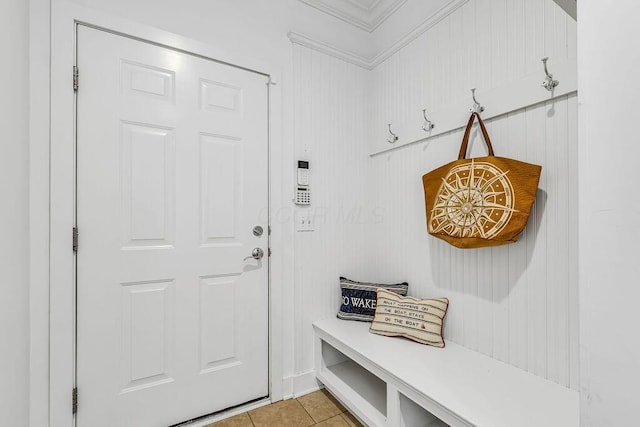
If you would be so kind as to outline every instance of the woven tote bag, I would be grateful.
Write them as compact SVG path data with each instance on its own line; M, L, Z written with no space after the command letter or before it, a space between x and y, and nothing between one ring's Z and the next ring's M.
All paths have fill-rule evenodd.
M457 248L475 248L501 245L515 242L526 225L531 207L535 199L541 170L541 166L507 158L495 156L491 142L485 126L479 115L474 112L469 119L460 148L458 159L422 176L425 198L427 231L432 235L446 241ZM470 133L476 117L488 149L488 156L468 159L466 157Z

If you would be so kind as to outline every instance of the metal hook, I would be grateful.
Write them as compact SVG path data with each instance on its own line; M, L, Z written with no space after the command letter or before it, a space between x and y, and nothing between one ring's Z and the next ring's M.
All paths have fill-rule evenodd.
M553 75L549 73L547 66L548 57L544 57L546 58L542 58L542 60L544 67L544 71L546 75L545 79L542 83L542 88L543 86L546 90L551 91L556 87L559 85L559 81L553 79Z
M391 129L391 125L389 122L388 126L389 134L390 134L388 138L387 137L387 142L391 143L391 144L395 143L398 139L398 137Z
M480 113L484 111L485 109L476 99L475 94L476 88L472 88L471 91L474 104L470 110L470 112Z
M422 128L425 132L429 132L431 130L435 127L434 123L427 118L426 115L426 109L422 109L423 117L425 121L422 127Z

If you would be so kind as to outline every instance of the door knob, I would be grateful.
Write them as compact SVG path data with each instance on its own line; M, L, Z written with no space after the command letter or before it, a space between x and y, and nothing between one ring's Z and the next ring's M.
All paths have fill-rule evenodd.
M264 254L264 251L260 248L257 247L253 249L251 256L255 259L259 259L263 258Z

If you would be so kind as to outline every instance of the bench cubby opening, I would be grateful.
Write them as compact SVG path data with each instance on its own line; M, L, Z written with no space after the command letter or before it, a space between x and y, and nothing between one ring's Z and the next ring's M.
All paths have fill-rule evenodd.
M450 427L450 426L401 393L399 393L399 409L400 427Z
M378 412L383 416L386 417L387 406L386 383L363 367L343 354L332 346L324 342L323 345L323 357L325 361L330 361L334 362L327 365L328 372L334 376L336 380L340 381L360 396Z

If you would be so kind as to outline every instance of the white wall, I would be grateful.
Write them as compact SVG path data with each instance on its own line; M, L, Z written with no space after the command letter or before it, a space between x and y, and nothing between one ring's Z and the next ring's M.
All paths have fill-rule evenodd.
M637 183L638 159L640 155L638 140L638 111L640 63L640 28L637 21L640 7L637 1L626 0L608 4L604 2L578 1L580 121L580 261L581 423L582 427L627 426L638 424L637 388L640 381L640 343L638 339L640 288L638 284L640 270L638 242L640 238L640 201Z
M49 342L48 338L49 328L48 320L49 316L49 221L46 217L42 220L42 213L47 213L49 208L49 149L50 51L49 37L50 29L50 0L29 0L30 17L29 28L29 41L30 47L29 58L30 92L29 119L30 123L29 148L29 208L31 213L29 226L30 242L30 264L31 268L29 277L30 317L30 364L29 368L30 386L30 426L47 426L49 414Z
M366 95L370 89L369 71L303 46L294 45L295 93L294 91L296 157L311 159L311 185L313 202L311 208L295 208L296 212L311 211L315 222L315 232L297 232L295 238L296 260L294 282L295 332L295 374L299 376L313 369L313 332L311 324L315 320L335 316L340 298L339 277L344 276L357 278L365 276L371 262L369 255L369 227L376 219L376 213L370 210L366 195L368 162L366 136L368 119L365 107Z
M519 242L506 246L476 250L460 250L430 236L426 233L422 174L457 158L462 130L430 138L426 141L374 156L370 160L369 198L374 205L387 208L384 220L372 234L373 257L366 279L394 282L405 280L410 283L410 294L425 297L449 297L451 301L444 336L453 341L574 389L578 389L578 308L577 245L577 100L575 93L492 119L487 123L496 154L543 165L539 194L528 225ZM470 87L486 93L532 73L539 73L541 82L544 76L540 59L548 55L553 64L576 56L576 22L551 0L471 0L372 71L369 107L369 152L390 147L386 140L386 124L392 122L401 139L422 125L421 108L439 112L460 102L471 107ZM482 140L474 133L471 154L477 157L486 153Z
M28 131L29 70L28 57L29 39L28 2L21 0L3 0L0 10L0 49L3 65L0 69L0 79L3 83L3 90L0 99L0 127L3 131L0 147L0 194L2 198L2 207L0 211L0 266L2 277L0 284L0 364L3 368L3 376L0 382L0 418L3 425L24 426L28 418L29 400L29 327L28 240L29 236L28 223L29 218Z
M460 130L368 158L363 151L374 152L386 147L386 124L391 122L402 138L421 126L421 109L444 110L464 100L471 104L469 88L476 87L485 94L533 75L543 77L541 58L549 56L551 65L576 59L576 23L552 0L471 0L367 74L342 71L340 80L331 77L340 62L303 47L295 46L296 77L304 83L295 89L297 102L296 137L300 148L325 146L332 147L327 159L337 166L312 172L321 177L330 170L329 179L313 190L341 192L353 182L354 201L347 197L335 198L331 205L349 208L358 202L358 191L364 187L366 195L359 227L328 227L341 233L334 236L319 228L313 236L301 234L296 239L296 264L296 374L301 374L312 368L310 321L334 315L339 301L334 276L350 275L357 280L389 281L409 280L411 293L420 296L448 296L452 301L445 332L446 338L576 390L579 384L578 297L577 98L575 92L494 118L487 123L498 154L543 165L538 201L533 209L529 225L518 243L502 247L467 251L458 250L427 235L421 175L455 158L462 134ZM333 145L341 131L336 108L348 91L336 89L362 78L368 79L360 110L365 112L366 148L357 137L350 144L353 154L342 160L338 145ZM485 153L482 141L473 133L472 155ZM345 160L353 159L348 167L355 179L350 181L343 171ZM348 230L360 240L353 246L340 247L353 241L344 232ZM386 48L373 32L374 49ZM536 90L546 93L535 78ZM405 18L407 28L416 23ZM307 270L315 272L302 281ZM303 301L314 301L312 306L304 306ZM363 169L368 178L362 183Z

